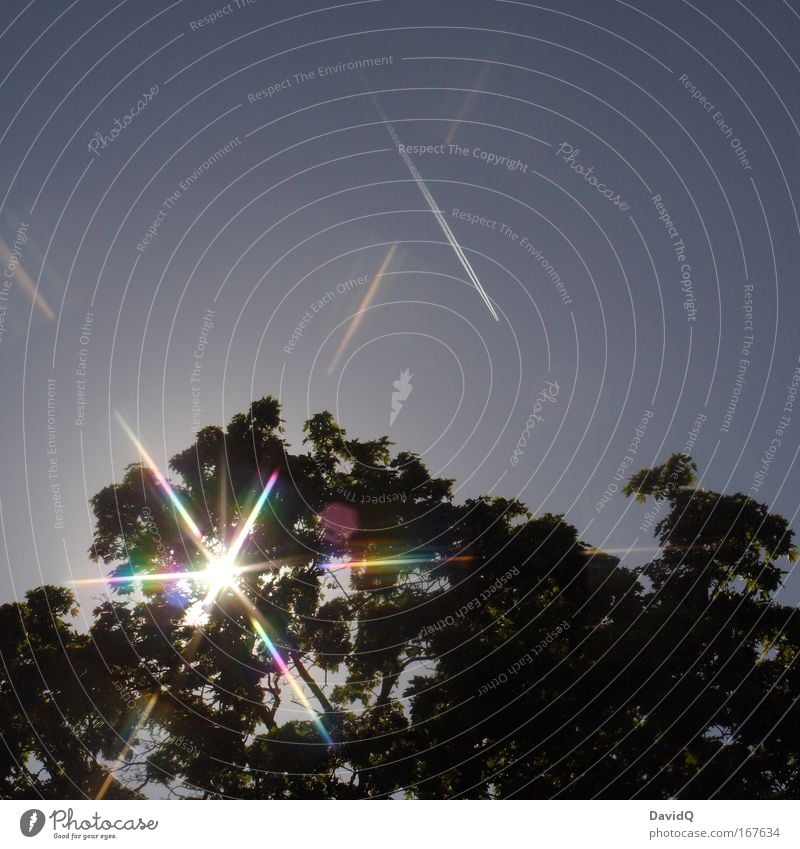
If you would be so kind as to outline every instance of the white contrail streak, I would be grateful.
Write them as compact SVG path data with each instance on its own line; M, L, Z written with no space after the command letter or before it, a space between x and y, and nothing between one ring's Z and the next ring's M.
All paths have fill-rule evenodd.
M410 157L405 151L395 130L382 108L380 103L362 75L364 83L376 107L380 118L397 148L402 158L445 235L469 277L496 321L500 320L484 288L458 242L416 167Z

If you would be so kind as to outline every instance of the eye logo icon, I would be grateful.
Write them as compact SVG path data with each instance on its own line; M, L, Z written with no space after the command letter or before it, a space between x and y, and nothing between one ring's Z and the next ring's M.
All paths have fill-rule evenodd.
M27 837L33 837L39 834L45 825L45 816L43 812L37 809L31 809L22 814L20 821L20 829L23 835Z

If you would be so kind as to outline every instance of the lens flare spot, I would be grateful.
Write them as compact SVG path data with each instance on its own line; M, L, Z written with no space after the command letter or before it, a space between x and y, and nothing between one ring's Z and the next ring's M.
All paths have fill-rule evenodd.
M339 544L347 541L358 529L358 523L359 515L357 510L352 507L340 502L333 502L324 508L320 514L323 538L328 542Z

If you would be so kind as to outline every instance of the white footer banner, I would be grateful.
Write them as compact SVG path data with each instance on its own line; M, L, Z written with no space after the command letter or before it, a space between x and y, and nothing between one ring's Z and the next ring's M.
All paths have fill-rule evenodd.
M326 846L378 846L382 849L407 849L412 845L486 849L491 846L638 849L643 846L788 847L800 847L800 801L706 801L692 802L606 801L289 801L259 800L237 801L21 801L0 801L0 846L9 847L90 842L115 846L177 846L188 840L201 849L240 841L278 847L311 846L319 839Z

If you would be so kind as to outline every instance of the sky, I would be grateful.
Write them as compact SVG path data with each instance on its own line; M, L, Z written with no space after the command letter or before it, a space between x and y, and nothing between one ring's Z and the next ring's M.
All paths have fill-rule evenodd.
M793 405L800 379L798 157L800 3L790 2L563 0L542 5L508 0L366 0L348 3L91 1L5 0L0 30L0 76L4 117L0 139L0 431L3 435L3 471L0 477L0 602L20 598L29 587L99 575L86 554L93 534L88 499L140 458L117 418L127 421L159 464L191 444L196 428L224 422L267 393L280 398L289 441L299 450L305 418L328 409L354 437L390 436L397 448L420 453L433 474L453 478L458 500L485 494L522 498L534 513L563 513L586 541L638 564L653 554L647 507L622 497L623 478L680 450L692 453L705 489L746 492L798 524L800 404ZM781 599L798 602L800 582L789 575Z

